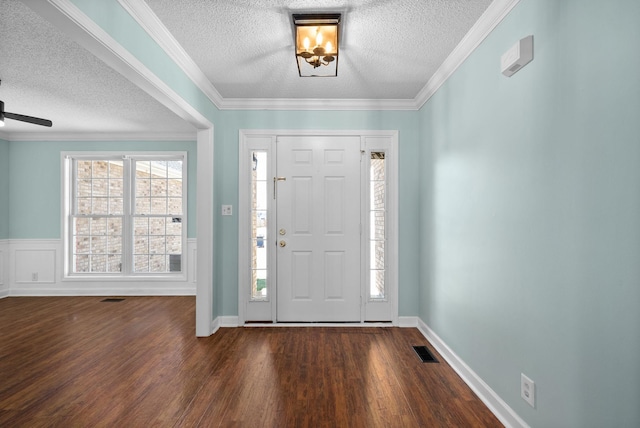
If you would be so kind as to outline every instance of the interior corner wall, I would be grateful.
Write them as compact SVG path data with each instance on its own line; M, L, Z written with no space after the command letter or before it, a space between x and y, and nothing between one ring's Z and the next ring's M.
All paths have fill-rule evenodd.
M10 179L9 170L9 150L10 146L8 141L0 139L0 240L7 239L9 238L9 183Z
M418 162L418 131L417 120L418 112L412 111L237 111L225 110L220 112L221 118L215 129L215 172L214 187L216 218L216 247L217 259L214 282L219 286L217 313L222 316L238 316L238 216L223 217L219 215L221 204L238 205L238 171L239 129L248 129L379 130L399 130L399 136L399 278L399 316L416 316L418 312L418 257L419 245L417 231L419 227L418 219L420 166Z
M640 191L640 49L640 3L636 1L588 2L576 0L522 0L420 111L421 164L430 164L421 178L421 259L420 318L526 422L534 427L640 427L640 336L637 331L640 324ZM534 35L534 60L510 78L500 74L500 56L529 33ZM531 408L520 396L520 373L536 382L536 408Z

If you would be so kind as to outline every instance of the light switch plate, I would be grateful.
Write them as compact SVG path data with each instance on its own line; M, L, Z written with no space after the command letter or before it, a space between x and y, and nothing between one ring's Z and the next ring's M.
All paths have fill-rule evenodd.
M222 215L225 216L231 216L232 214L232 205L222 205Z

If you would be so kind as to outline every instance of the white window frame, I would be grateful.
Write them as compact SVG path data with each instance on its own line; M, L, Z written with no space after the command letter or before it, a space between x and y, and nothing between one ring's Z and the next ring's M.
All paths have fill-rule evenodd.
M65 280L101 281L105 280L124 281L147 281L151 279L161 281L186 281L188 262L187 237L188 221L187 204L188 174L187 151L127 152L107 152L101 151L89 152L62 152L62 216L64 249L63 276ZM124 160L124 173L125 179L123 202L123 231L122 235L123 247L122 271L110 273L76 273L72 271L73 249L72 207L75 199L74 192L77 181L76 172L72 165L74 160L78 161L87 160ZM153 160L182 160L182 205L181 268L181 272L143 272L137 273L133 271L133 223L136 216L132 205L134 201L135 175L131 173L130 167L133 161L150 161Z

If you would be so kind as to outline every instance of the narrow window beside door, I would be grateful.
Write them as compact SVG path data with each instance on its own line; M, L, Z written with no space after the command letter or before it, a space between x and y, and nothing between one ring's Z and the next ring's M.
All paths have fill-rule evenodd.
M251 298L252 301L256 301L267 300L268 296L267 279L267 223L268 219L267 202L267 151L252 151L251 189Z
M385 278L386 216L386 175L385 152L371 152L370 165L370 180L369 187L370 191L369 224L369 250L370 254L369 271L370 284L369 285L369 295L370 299L386 299Z

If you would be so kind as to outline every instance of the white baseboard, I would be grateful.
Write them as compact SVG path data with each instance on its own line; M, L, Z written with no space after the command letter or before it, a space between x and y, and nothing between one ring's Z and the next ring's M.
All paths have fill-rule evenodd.
M220 320L218 316L217 318L212 321L211 326L211 331L209 335L202 337L206 337L214 334L219 330L220 326Z
M415 316L403 316L398 318L398 326L402 328L417 328L418 326L418 322L419 318Z
M528 424L518 416L516 412L511 408L496 393L432 330L418 317L418 329L462 379L484 403L495 416L508 428L529 428Z
M239 317L237 316L219 316L218 319L220 323L220 327L238 327L239 325Z

